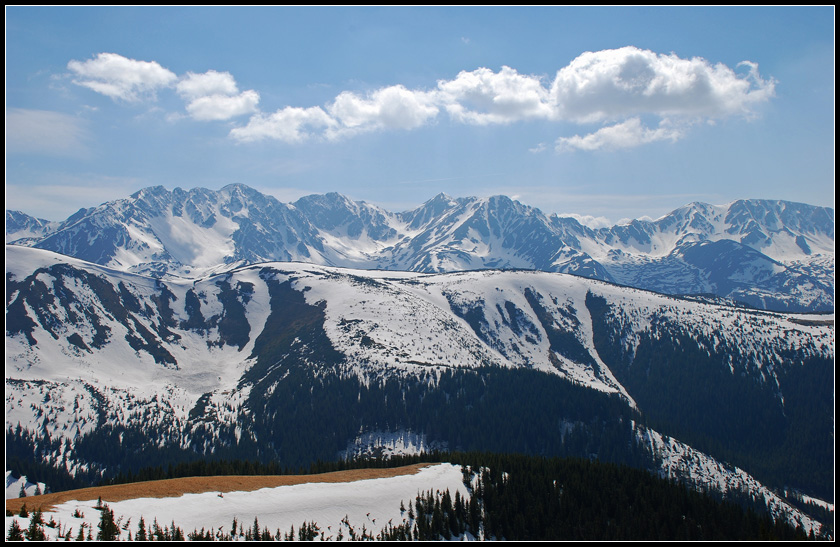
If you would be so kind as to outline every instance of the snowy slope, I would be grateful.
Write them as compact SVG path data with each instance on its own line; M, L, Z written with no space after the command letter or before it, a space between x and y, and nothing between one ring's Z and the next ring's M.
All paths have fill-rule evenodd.
M350 538L349 527L361 535L363 527L374 536L390 524L396 526L408 520L407 514L400 511L401 503L407 508L419 493L449 490L452 497L458 491L464 499L470 499L462 480L461 466L444 463L425 467L415 474L343 483L310 483L261 489L251 492L241 492L190 494L166 498L144 498L106 503L114 512L115 520L128 529L121 531L121 539L127 539L129 530L134 535L141 517L149 528L156 522L163 528L174 523L186 533L201 530L224 530L229 535L234 518L246 528L252 527L255 518L274 535L277 530L286 535L292 527L297 531L303 523L316 523L324 534L324 540L336 540L340 534L346 539ZM97 500L64 502L43 516L46 522L52 518L60 525L62 534L74 538L83 524L96 535L100 519L100 511L96 509ZM6 531L16 519L23 530L28 527L29 518L6 517ZM57 528L44 527L48 540L60 540Z
M665 349L681 346L709 359L706 367L725 366L724 383L745 379L774 395L771 404L783 411L790 378L795 378L810 360L834 360L834 314L785 314L743 309L712 300L682 299L560 273L488 270L443 274L338 269L302 263L269 263L240 267L208 277L165 281L92 264L39 249L7 245L6 380L6 426L48 435L59 444L44 459L64 465L71 473L87 470L92 462L76 453L76 442L107 427L142 428L155 444L206 453L242 440L264 447L252 414L256 401L267 399L293 370L286 365L290 355L310 379L355 378L363 385L379 385L391 379L433 383L446 371L527 370L564 379L597 393L614 394L630 407L645 412L620 378L638 350L658 340ZM424 432L358 427L338 442L345 454L364 453L376 445L384 453L440 446L443 439L424 436ZM607 359L603 352L605 340L611 341L620 357ZM662 443L651 436L651 454L660 454Z
M5 479L6 483L5 490L5 499L13 499L21 497L21 487L26 496L30 496L47 493L47 485L41 482L35 483L29 482L25 474L15 479L14 472L7 470Z
M809 322L798 316L748 310L678 299L563 274L485 271L435 275L333 269L303 264L278 263L249 267L195 281L159 281L72 260L41 250L12 246L6 248L8 289L6 355L7 379L34 380L62 386L66 399L56 398L44 408L79 399L79 408L84 410L81 383L105 392L119 391L126 400L148 401L162 396L176 420L183 421L198 398L207 393L242 393L241 375L254 364L254 346L271 312L268 282L287 283L313 307L323 303L324 331L353 374L367 378L438 368L474 368L486 365L530 368L558 375L599 391L620 393L632 404L632 400L596 352L586 300L589 293L601 296L620 312L623 345L631 356L641 335L660 337L663 327L676 324L708 352L725 350L731 357L732 374L757 372L766 381L772 381L775 368L786 366L784 355L794 352L807 356L834 356L833 314ZM17 421L27 411L12 405L10 419ZM13 389L12 399L33 389L31 385ZM59 421L49 420L47 428L65 428ZM235 335L229 332L235 318L240 321Z
M697 450L679 441L642 426L636 426L637 440L648 447L659 465L658 473L661 477L680 480L701 491L721 494L726 498L735 495L749 498L768 508L769 513L776 519L782 518L794 527L801 525L807 533L819 531L821 523L794 508L782 497L764 486L753 477L740 468L720 462Z

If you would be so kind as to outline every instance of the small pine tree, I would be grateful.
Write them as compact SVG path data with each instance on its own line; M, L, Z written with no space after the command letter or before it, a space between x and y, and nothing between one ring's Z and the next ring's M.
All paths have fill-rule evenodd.
M40 509L35 511L30 519L29 527L25 533L26 540L31 541L42 541L46 540L46 536L42 526L43 522L42 514Z
M13 519L7 534L6 541L24 541L24 536L23 531L20 526L17 520Z
M19 515L19 516L23 518L27 518L29 517L29 513L27 509L26 504L24 503L21 508Z
M27 497L27 494L25 488L25 481L23 481L22 480L18 498L23 498Z
M42 490L41 492L40 484L36 484L36 488L34 494L35 496L39 496L42 495Z
M114 541L119 537L120 533L119 528L115 522L113 510L106 505L102 508L99 526L99 531L97 535L97 540L104 541Z
M147 541L148 539L144 519L141 515L138 525L138 531L134 538L138 541Z

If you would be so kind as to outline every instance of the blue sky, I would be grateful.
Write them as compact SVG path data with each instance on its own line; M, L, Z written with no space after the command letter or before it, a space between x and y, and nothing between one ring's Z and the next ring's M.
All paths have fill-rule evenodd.
M149 186L218 188L240 182L288 202L306 194L336 191L396 211L411 209L442 191L454 197L505 194L548 213L580 215L593 224L661 215L689 202L725 203L742 198L781 199L834 207L834 7L795 8L519 7L308 8L6 7L6 206L52 221Z

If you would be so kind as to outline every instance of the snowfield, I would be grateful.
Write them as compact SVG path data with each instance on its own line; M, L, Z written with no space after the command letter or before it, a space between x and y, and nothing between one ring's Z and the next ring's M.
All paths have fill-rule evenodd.
M443 463L423 468L415 474L342 483L310 483L262 489L250 492L186 494L177 497L136 499L103 503L113 510L115 519L121 526L121 540L128 540L128 531L135 535L141 516L149 528L156 522L163 528L174 524L186 534L204 529L230 533L234 518L246 529L252 528L256 517L261 529L266 526L272 534L287 534L293 526L296 532L303 523L317 523L326 541L349 537L349 527L360 535L363 528L374 535L390 524L396 526L408 519L408 514L400 512L401 502L407 508L419 493L449 490L452 497L458 491L466 500L470 497L464 485L460 466ZM100 519L100 511L96 509L97 500L66 501L43 515L44 521L56 520L57 528L44 527L48 540L64 540L58 534L75 539L82 524L96 536ZM6 516L6 531L16 519L22 529L27 529L30 518Z

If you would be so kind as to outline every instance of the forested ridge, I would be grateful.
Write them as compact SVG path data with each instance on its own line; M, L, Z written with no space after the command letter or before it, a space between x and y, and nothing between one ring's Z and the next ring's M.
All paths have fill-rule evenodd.
M198 426L190 432L189 448L180 448L175 442L151 443L148 439L170 439L169 424L140 426L104 422L72 445L19 427L6 427L6 459L20 461L29 476L38 476L50 466L52 475L67 475L54 483L53 490L96 484L149 466L185 464L202 460L241 460L275 464L284 469L304 469L317 461L333 461L361 431L414 431L455 451L517 452L547 456L588 457L643 467L651 465L651 458L635 440L632 422L637 416L618 396L601 393L537 371L491 367L473 371L431 369L421 378L389 378L366 384L354 376L344 377L338 369L313 370L295 363L280 362L265 378L271 390L258 385L253 391L248 427L255 434L236 437L232 427L215 432ZM75 468L72 479L67 466L74 460L90 463L84 470ZM283 381L271 382L274 375L281 376Z
M677 323L652 321L652 331L641 334L632 354L625 350L622 340L621 310L590 292L585 302L593 318L593 341L599 355L644 412L644 423L718 459L746 469L765 485L778 488L793 487L833 502L834 466L834 358L809 355L804 352L772 350L775 360L782 363L774 370L775 380L765 378L758 355L743 354L739 357L747 362L733 368L732 361L740 355L723 344L716 346L708 340L696 340Z

